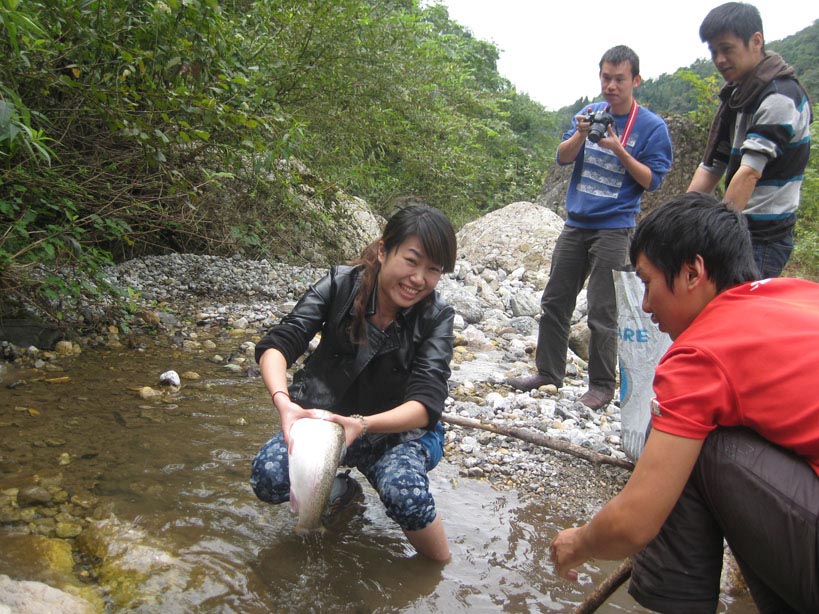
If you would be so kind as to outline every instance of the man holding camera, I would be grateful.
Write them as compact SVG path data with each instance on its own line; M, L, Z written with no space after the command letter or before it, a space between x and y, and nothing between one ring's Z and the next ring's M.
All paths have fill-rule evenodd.
M551 384L560 389L565 373L570 323L578 295L588 278L588 324L591 334L589 350L589 390L578 400L592 410L602 409L612 400L615 387L617 356L617 311L612 271L626 267L628 250L643 192L657 190L672 163L672 146L667 127L660 117L635 102L633 92L641 82L638 56L627 46L617 46L605 52L599 64L602 94L606 101L586 105L574 119L572 128L565 133L557 151L557 162L562 165L575 164L566 197L567 220L553 251L549 280L541 298L542 307L536 356L537 374L507 380L508 384L521 390L530 390Z

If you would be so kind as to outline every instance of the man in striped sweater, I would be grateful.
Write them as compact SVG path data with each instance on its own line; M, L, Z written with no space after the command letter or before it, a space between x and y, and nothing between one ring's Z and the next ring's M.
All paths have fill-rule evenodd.
M729 2L712 9L702 23L699 32L701 40L708 45L714 64L727 82L720 93L721 104L712 125L703 161L695 173L687 190L710 193L725 174L725 203L745 214L751 233L755 260L762 278L779 276L793 249L793 237L803 175L810 153L812 110L808 95L796 77L793 69L777 54L765 50L762 21L758 10L752 4Z

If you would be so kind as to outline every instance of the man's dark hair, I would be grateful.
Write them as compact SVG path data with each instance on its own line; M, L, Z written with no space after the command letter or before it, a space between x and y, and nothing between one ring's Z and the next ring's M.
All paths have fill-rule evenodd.
M606 51L600 60L599 67L602 72L603 63L609 63L615 66L619 65L626 61L630 62L632 77L637 77L640 73L639 58L635 52L630 48L624 45L618 45Z
M702 22L699 31L699 35L702 41L706 43L724 34L733 34L742 40L746 46L754 33L759 32L764 35L761 16L757 8L750 4L738 2L728 2L711 10Z
M714 282L718 293L745 282L755 280L759 277L753 257L750 235L745 217L709 195L695 192L691 192L673 198L648 214L638 225L630 246L629 255L632 265L636 265L637 257L642 254L663 273L669 288L673 289L674 279L685 264L692 264L698 255L702 256L709 279Z

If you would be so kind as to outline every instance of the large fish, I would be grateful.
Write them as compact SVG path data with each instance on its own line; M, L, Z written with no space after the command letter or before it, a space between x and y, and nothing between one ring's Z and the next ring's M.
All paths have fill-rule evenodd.
M301 534L324 530L321 517L328 503L333 482L340 462L346 451L344 429L337 423L317 418L302 418L293 423L289 435L289 450L290 510L299 516L295 531Z

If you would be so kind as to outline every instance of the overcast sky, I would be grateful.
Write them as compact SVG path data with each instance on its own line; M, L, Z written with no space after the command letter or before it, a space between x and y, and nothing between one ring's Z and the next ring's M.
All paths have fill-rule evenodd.
M699 58L709 58L707 47L699 41L698 31L700 23L710 9L720 4L720 0L627 0L618 3L595 0L565 2L555 0L429 0L447 6L450 18L468 28L476 37L494 43L501 52L497 70L517 88L553 111L567 105L584 96L595 97L600 90L597 78L599 60L604 50L619 44L629 45L640 57L643 78L655 78L690 64ZM757 0L752 2L761 12L766 41L778 40L809 26L819 17L819 3L814 0Z

